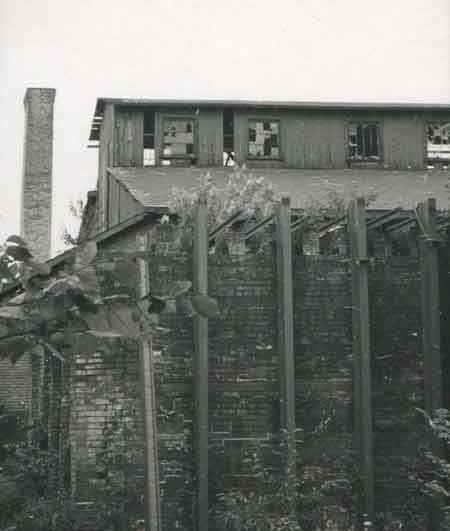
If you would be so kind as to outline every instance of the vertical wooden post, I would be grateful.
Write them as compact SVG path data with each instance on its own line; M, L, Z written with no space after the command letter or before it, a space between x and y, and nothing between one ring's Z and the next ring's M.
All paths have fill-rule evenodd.
M140 363L141 393L143 405L145 441L145 499L146 527L147 531L161 531L160 502L160 492L159 471L156 403L155 389L151 341L142 340L140 346ZM141 296L148 295L150 288L148 265L145 259L139 258L140 279L139 284L139 292ZM144 251L148 249L148 235L137 235L137 245L139 250Z
M196 470L197 482L197 531L208 531L208 509L209 505L208 498L208 319L197 314L194 318L194 345L195 349L194 358L195 414L195 434ZM206 197L202 195L199 199L195 217L193 255L193 289L196 294L207 294L208 284L208 272L207 268L208 248L207 217L207 210Z
M283 197L281 202L276 209L277 274L278 308L278 349L280 361L280 396L281 428L285 430L287 447L287 478L289 491L292 502L294 500L296 477L296 430L295 407L295 374L293 328L293 282L292 259L292 242L290 226L291 211L289 198Z
M429 199L425 202L418 205L418 219L421 232L420 244L421 266L421 281L422 295L421 299L422 311L424 368L424 384L425 410L430 415L438 408L442 407L442 374L441 349L440 313L438 240L435 219L436 204L434 199Z
M442 407L442 375L441 352L440 313L439 277L439 249L438 245L439 239L435 222L436 204L434 199L429 199L424 203L419 203L417 210L417 217L420 233L421 280L422 334L424 365L424 397L425 409L428 415L433 416L436 409ZM435 507L430 507L428 529L438 529L442 516ZM442 457L444 452L443 445L435 436L431 435L431 448L437 456Z
M374 523L374 478L373 455L372 410L371 381L370 325L368 283L367 232L364 198L359 198L350 202L348 216L348 223L350 235L352 266L352 318L354 373L354 440L359 459L359 468L363 489L361 501L361 516Z

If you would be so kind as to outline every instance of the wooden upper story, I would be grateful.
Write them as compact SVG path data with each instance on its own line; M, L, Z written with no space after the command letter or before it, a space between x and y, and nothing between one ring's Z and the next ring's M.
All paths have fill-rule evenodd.
M390 169L424 169L433 164L448 165L450 158L450 105L402 104L369 104L220 101L183 101L114 99L100 98L97 103L89 141L99 148L99 172L103 173L106 167L179 166L211 167L246 163L247 167L317 169L369 168Z

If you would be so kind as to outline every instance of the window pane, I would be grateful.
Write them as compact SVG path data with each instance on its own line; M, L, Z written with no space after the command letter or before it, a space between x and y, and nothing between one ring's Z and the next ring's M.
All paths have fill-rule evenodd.
M450 161L450 122L433 122L428 124L427 129L427 137L428 141L427 146L427 157L430 162L446 162Z
M191 119L165 119L163 125L163 139L164 143L163 152L163 156L170 157L190 157L195 153L194 144L194 121Z
M249 124L248 151L249 156L261 158L279 158L280 154L279 147L279 122L271 121L272 122L258 121L250 121Z
M362 123L350 123L348 127L348 154L349 158L358 159L365 159L375 157L379 157L379 139L378 124Z

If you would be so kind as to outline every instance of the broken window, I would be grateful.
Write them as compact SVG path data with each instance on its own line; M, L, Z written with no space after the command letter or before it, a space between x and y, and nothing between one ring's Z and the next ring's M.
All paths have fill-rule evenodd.
M250 158L273 159L279 159L280 155L279 136L280 124L278 120L271 120L269 121L249 121L248 144L248 155Z
M194 130L195 126L194 119L188 118L168 118L163 120L163 147L162 158L167 160L176 159L195 159L195 134Z
M227 109L223 111L223 162L224 166L233 166L235 162L234 141L234 114L233 110Z
M356 160L380 160L380 136L379 125L376 123L349 123L348 146L348 151L349 159Z
M427 128L427 158L429 163L438 162L450 162L450 122L434 122L432 123L428 123Z
M143 144L143 166L154 166L156 162L155 161L155 111L146 110L144 113L144 130L143 137L144 135Z

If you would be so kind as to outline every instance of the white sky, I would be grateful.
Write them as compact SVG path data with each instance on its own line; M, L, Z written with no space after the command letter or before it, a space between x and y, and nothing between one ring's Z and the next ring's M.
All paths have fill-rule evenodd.
M72 224L68 208L69 201L84 197L96 185L97 151L85 148L97 96L136 97L297 100L424 102L450 103L450 2L446 0L370 0L183 0L78 0L0 0L0 185L0 243L7 234L19 232L24 112L22 100L27 86L55 87L57 91L55 102L53 252L63 248L59 236L63 226Z

